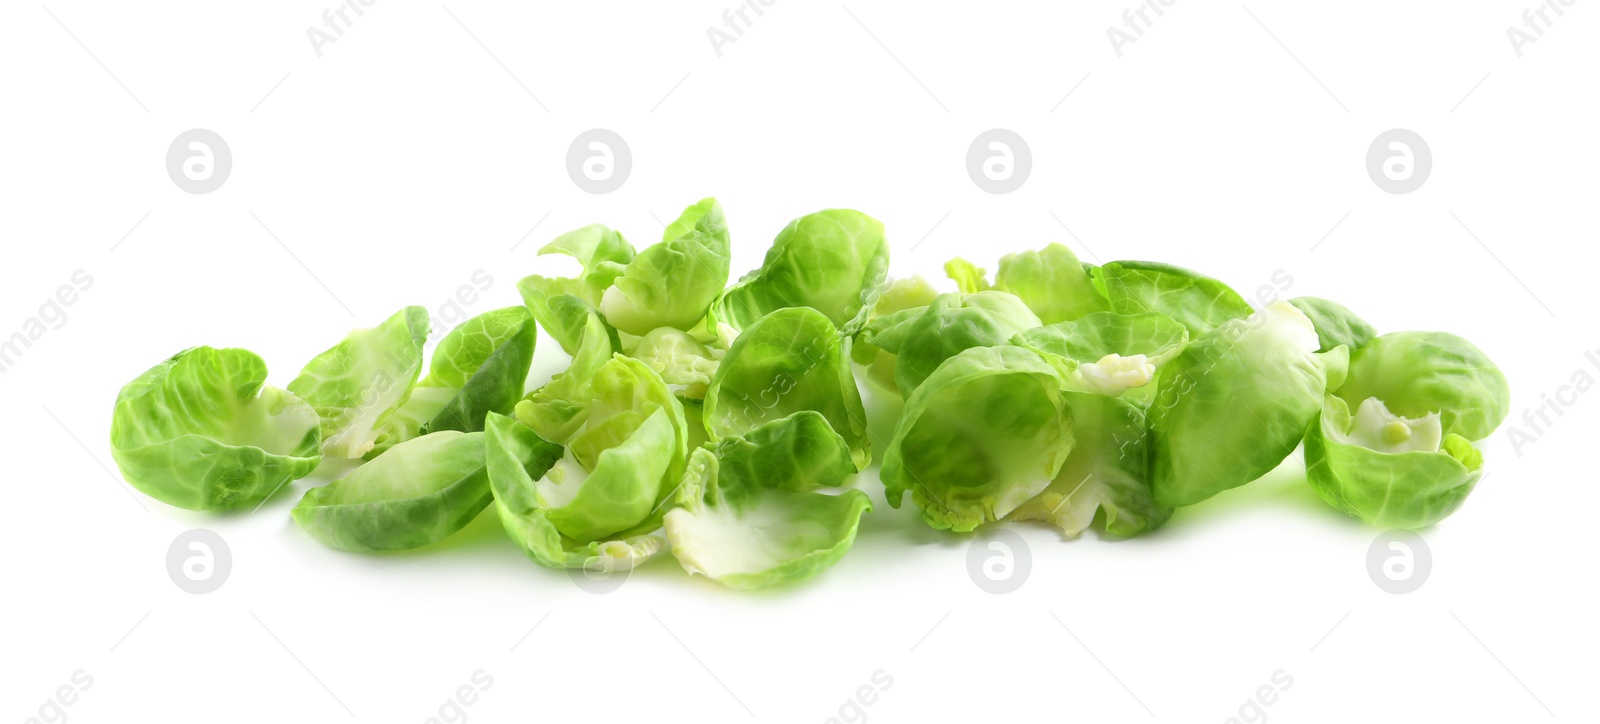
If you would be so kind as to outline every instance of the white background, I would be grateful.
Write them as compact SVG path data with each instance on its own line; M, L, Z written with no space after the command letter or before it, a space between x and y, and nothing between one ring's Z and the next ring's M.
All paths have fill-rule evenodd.
M245 12L223 3L8 5L0 23L0 98L5 98L0 336L19 331L79 268L95 281L0 379L5 610L0 629L0 719L24 722L80 669L94 680L65 712L72 721L427 721L480 669L495 681L465 712L472 721L655 720L814 722L832 718L879 669L894 682L863 710L870 721L1227 721L1280 669L1294 681L1264 712L1271 721L1593 721L1596 400L1561 386L1600 370L1582 355L1600 344L1594 320L1597 64L1594 7L1578 2L1517 57L1505 29L1522 23L1523 3L1174 4L1119 58L1105 35L1130 5L1119 3L777 3L718 56L706 34L733 0L712 2L412 5L378 1L318 57L306 35L327 5L292 1ZM1340 299L1383 330L1442 329L1472 338L1513 383L1512 419L1485 443L1488 476L1459 513L1426 533L1434 568L1418 592L1392 596L1369 580L1365 556L1377 532L1321 505L1294 466L1179 513L1158 533L1122 543L1020 526L1034 560L1020 591L991 596L967 576L967 539L928 530L909 508L889 509L872 473L858 481L879 502L842 563L803 587L751 596L686 576L669 556L641 570L615 594L593 595L525 559L489 514L444 544L402 555L354 555L323 549L287 516L309 479L248 515L181 512L130 490L114 472L106 440L116 390L151 365L188 345L244 346L264 356L279 387L315 352L411 303L439 310L481 268L494 280L470 312L519 303L515 282L534 269L536 248L559 232L600 220L647 244L681 207L709 194L723 201L735 238L735 274L754 266L787 220L824 207L857 207L887 223L896 274L934 274L954 254L991 266L1000 254L1063 240L1087 260L1160 259L1218 275L1249 297L1279 269L1294 279L1289 292ZM633 175L608 196L580 192L564 169L568 143L595 126L621 133L633 150ZM208 596L179 591L164 569L168 543L194 526L218 531L233 551L232 577ZM1014 129L1031 145L1033 175L1008 196L981 192L964 170L968 144L988 128ZM166 147L189 128L217 131L233 151L232 176L212 194L185 194L166 176ZM1433 173L1416 193L1386 194L1366 174L1367 145L1389 128L1413 129L1432 147ZM1520 416L1559 393L1563 415L1535 433ZM559 370L564 356L542 339L536 375ZM1510 425L1537 440L1514 450Z

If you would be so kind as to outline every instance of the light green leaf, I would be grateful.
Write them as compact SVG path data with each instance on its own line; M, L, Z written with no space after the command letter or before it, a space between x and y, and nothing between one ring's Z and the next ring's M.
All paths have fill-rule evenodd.
M685 569L737 589L753 589L807 579L836 563L852 545L861 515L872 509L867 495L854 489L837 495L806 491L839 485L855 471L849 448L819 413L804 410L694 452L677 498L681 506L665 515L665 530L674 555Z
M443 409L424 426L423 434L445 430L455 430L465 432L480 432L483 428L485 417L491 412L510 414L522 395L530 368L537 335L533 320L529 318L524 321L515 334L501 343Z
M1434 412L1440 413L1444 432L1458 434L1469 441L1482 440L1497 428L1509 411L1509 388L1506 378L1485 353L1463 338L1443 332L1400 332L1381 335L1351 354L1347 380L1335 393L1349 405L1358 405L1367 398L1377 397L1395 413L1407 417L1421 417Z
M574 257L584 268L578 276L569 278L532 275L518 282L518 288L532 314L551 336L570 354L575 350L589 311L598 309L604 292L635 257L634 249L620 234L602 225L596 224L564 234L540 249L539 255L560 254Z
M780 308L805 306L817 310L846 335L853 335L865 322L877 298L888 268L889 250L881 222L854 210L825 210L796 219L778 234L761 267L747 274L717 300L711 311L711 323L722 322L741 330Z
M963 258L953 258L944 264L944 269L948 278L956 283L958 292L962 294L975 294L983 291L987 291L993 288L988 279L986 270L975 265Z
M1352 351L1358 350L1377 336L1376 329L1347 308L1333 301L1316 297L1303 296L1290 299L1290 303L1300 310L1311 320L1319 338L1319 352L1325 352L1344 344Z
M354 551L414 549L443 539L465 526L489 504L491 496L485 463L484 434L446 431L426 435L395 446L383 455L325 486L310 489L292 511L293 517L308 533L330 547Z
M666 408L658 408L640 423L631 415L616 415L574 439L563 457L534 487L550 521L566 536L580 542L598 541L641 524L658 508L657 502L671 491L663 489L669 471L680 454L672 419Z
M667 225L663 233L662 242L670 242L687 237L696 236L712 239L725 246L730 243L731 239L724 213L716 199L708 197L688 207L672 223Z
M1091 313L1109 311L1109 302L1101 294L1077 257L1064 245L1053 243L1041 250L1009 254L1001 258L995 280L994 288L1018 296L1046 325L1078 319Z
M1249 482L1272 470L1297 447L1308 425L1318 413L1327 383L1323 363L1316 353L1318 343L1314 329L1304 314L1286 302L1278 302L1243 320L1232 320L1194 341L1163 368L1150 420L1153 442L1153 487L1156 502L1165 506L1189 505Z
M1198 338L1230 320L1247 318L1253 311L1247 302L1231 288L1217 280L1180 267L1152 262L1117 261L1098 268L1098 281L1110 303L1111 311L1123 314L1157 312L1172 318L1185 326L1189 331L1191 338Z
M867 378L886 391L900 395L894 379L896 356L881 350L873 341L878 333L916 315L915 310L928 306L938 295L938 291L923 277L916 275L908 278L898 279L889 284L876 303L866 325L852 338L851 357L853 362L868 366Z
M635 256L635 250L620 233L600 224L594 224L560 235L538 251L539 255L562 254L575 258L584 269L584 274L578 278L587 283L587 288L592 291L603 291L620 272ZM597 302L599 297L586 297L590 302Z
M505 343L517 337L533 320L526 306L518 306L493 310L473 317L450 331L434 349L428 374L418 383L418 387L462 388Z
M669 327L663 327L652 331L639 339L629 356L642 361L656 371L668 385L682 387L688 395L696 399L702 398L723 355L722 351L712 349L684 331Z
M532 430L511 418L491 413L487 421L487 449L489 478L499 516L509 535L532 560L546 567L584 569L607 572L630 569L662 552L665 541L646 530L597 540L580 541L564 534L551 518L553 506L540 495L541 482L563 458L563 448L543 439Z
M1100 513L1104 529L1113 536L1131 537L1157 528L1169 519L1174 509L1154 503L1151 487L1146 403L1088 393L1068 393L1064 395L1072 415L1075 443L1064 465L1046 490L1014 511L1010 519L1020 521L1039 520L1051 523L1073 538L1089 527Z
M907 490L932 527L966 532L1001 518L1044 491L1057 474L1073 448L1072 422L1054 369L1039 354L1016 346L970 348L950 358L911 393L884 462L881 476L891 505L897 508Z
M374 459L397 444L419 437L423 434L423 428L455 398L460 390L449 388L420 386L413 389L412 393L404 403L389 416L385 423L375 431L374 445L363 457L368 460Z
M859 470L870 463L871 456L862 401L843 351L839 333L825 316L810 307L790 307L773 312L750 325L735 341L718 368L705 397L704 411L706 428L712 440L744 434L765 423L804 410L819 411L851 447Z
M260 502L286 483L310 474L321 461L319 419L311 406L284 390L262 386L268 371L263 361L249 350L195 347L172 356L124 386L116 399L111 427L112 454L125 479L138 490L167 504L191 510L231 510Z
M516 405L515 414L522 423L531 427L548 439L565 442L575 435L587 419L583 416L593 395L592 386L596 375L615 356L608 327L595 312L588 316L570 365L566 370L553 376L548 384L530 393Z
M377 327L352 331L343 341L312 359L288 386L288 390L310 404L322 419L323 453L334 458L360 458L373 448L379 431L392 413L406 402L421 370L424 346L429 332L428 313L423 307L406 307Z
M572 367L516 405L516 420L489 415L490 477L507 530L534 560L546 566L608 570L631 567L660 551L660 540L647 535L659 529L674 487L681 480L687 455L688 430L683 407L656 373L640 361L610 353L598 316L591 319Z
M370 460L396 444L433 432L448 430L480 432L488 412L510 414L521 397L531 364L537 333L533 319L525 307L513 307L480 314L458 327L443 339L435 351L429 376L419 383L405 403L393 413L377 434L374 448L366 455ZM446 386L459 381L460 387Z
M1438 412L1414 419L1394 415L1377 398L1366 398L1353 417L1343 399L1329 395L1319 420L1311 426L1305 438L1308 481L1326 503L1370 524L1384 528L1420 529L1433 525L1457 510L1482 476L1482 455L1459 435L1444 433Z
M946 360L965 349L1006 344L1019 332L1040 326L1040 320L1019 298L1005 292L989 291L966 295L955 293L941 295L919 312L890 316L896 323L877 332L873 337L873 343L896 356L895 379L902 396L907 396Z
M1068 389L1115 396L1131 389L1148 388L1161 366L1181 352L1189 340L1187 330L1171 318L1155 313L1131 315L1097 312L1072 320L1023 331L1014 337L1013 344L1037 350L1060 371Z
M669 237L639 253L603 293L598 306L608 323L621 332L641 336L658 327L670 327L686 330L705 319L710 305L722 292L729 275L730 242L727 224L721 208L714 199L705 199L688 209L667 229Z

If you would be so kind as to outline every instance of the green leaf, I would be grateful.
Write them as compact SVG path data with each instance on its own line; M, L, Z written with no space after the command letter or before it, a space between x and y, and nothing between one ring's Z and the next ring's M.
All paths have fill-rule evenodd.
M884 462L881 475L891 506L898 507L906 490L932 527L965 532L1004 517L1046 489L1074 447L1071 417L1060 390L1060 381L1053 368L1035 352L1012 346L970 348L950 358L911 393Z
M1340 345L1347 346L1352 352L1361 348L1377 336L1376 329L1347 308L1333 301L1315 297L1304 296L1290 299L1290 303L1300 310L1312 321L1319 338L1319 352L1326 352Z
M941 295L923 309L876 333L872 343L896 355L895 379L902 396L907 396L946 360L965 349L1002 345L1024 330L1040 326L1040 320L1016 296L1003 292L989 291L966 295L955 293Z
M915 316L938 296L938 292L924 277L915 276L894 280L879 297L867 322L853 339L850 351L851 360L857 364L868 365L867 379L898 398L899 390L894 378L897 359L895 355L882 350L874 342L877 334Z
M579 278L587 283L587 288L597 294L607 286L635 256L635 250L620 233L600 224L593 224L559 236L538 251L539 255L560 254L572 257L580 263L585 273ZM584 297L597 304L598 296Z
M414 549L443 539L465 526L489 504L491 497L485 462L484 434L443 431L398 444L383 455L330 484L309 490L292 512L294 518L308 533L330 547L354 551Z
M1253 311L1243 298L1222 282L1183 268L1154 262L1120 261L1108 263L1098 269L1099 277L1112 311L1123 314L1157 312L1172 318L1185 326L1189 331L1191 338L1197 338L1231 320L1247 318Z
M580 542L600 540L639 525L658 509L657 502L671 492L663 489L676 458L682 454L676 446L676 433L668 409L658 408L640 423L628 414L607 418L608 425L588 430L589 437L576 437L564 457L536 484L536 493L546 505L546 516L564 535Z
M718 368L705 397L704 412L707 432L713 440L745 434L765 423L806 409L819 412L853 449L858 469L868 466L871 456L862 401L843 351L840 335L826 316L808 307L790 307L771 313L748 327L734 342Z
M1329 395L1319 420L1310 427L1305 438L1308 481L1326 503L1376 527L1418 529L1433 525L1457 510L1482 476L1482 455L1458 434L1444 434L1438 412L1416 419L1402 418L1390 412L1378 398L1367 398L1353 418L1343 399Z
M1400 332L1381 335L1351 354L1347 380L1335 393L1349 405L1358 405L1367 398L1377 397L1397 415L1414 418L1440 412L1444 432L1457 434L1470 441L1484 439L1498 427L1509 411L1509 387L1504 375L1485 353L1463 338L1443 332Z
M846 335L853 335L865 322L877 298L888 268L889 250L881 222L854 210L825 210L796 219L778 234L761 267L747 274L723 294L712 307L710 323L722 322L741 330L780 308L805 306L817 310Z
M260 502L286 483L310 474L321 461L319 419L311 407L291 393L263 385L268 370L262 359L248 350L195 347L176 354L124 386L116 399L111 426L112 455L127 481L142 492L169 505L192 510L231 510Z
M983 291L987 291L993 288L988 279L986 270L975 265L963 258L954 258L944 264L944 269L948 278L955 282L959 293L964 294L975 294Z
M588 313L598 309L604 292L635 257L635 250L620 234L602 225L596 224L561 235L539 250L539 255L560 254L574 257L584 269L578 276L569 278L532 275L518 282L518 288L532 314L569 355L575 350Z
M674 487L682 477L687 454L688 432L684 409L657 374L640 361L611 353L600 320L592 317L572 367L516 405L516 420L489 415L490 478L508 531L534 560L546 566L608 570L630 567L660 551L660 539L646 535L659 529ZM554 460L545 462L546 444L558 445Z
M406 401L388 417L385 423L375 431L374 446L362 456L367 460L372 460L396 445L423 435L423 428L456 397L459 390L448 388L419 386L414 389Z
M855 334L851 351L852 360L860 364L871 364L880 350L872 343L872 339L879 331L894 323L886 321L886 317L897 314L903 314L909 310L927 307L940 293L928 281L918 274L908 278L897 279L888 283L874 305L865 325Z
M667 230L668 237L638 254L603 293L598 306L607 322L621 332L641 336L658 327L670 327L687 330L704 320L711 304L722 292L729 276L730 240L727 225L721 208L714 199L705 199L685 211Z
M422 429L423 434L446 430L478 432L483 430L485 417L490 413L510 414L522 396L530 368L537 336L535 322L528 316L513 335L501 342L454 397ZM526 315L525 309L516 309Z
M730 235L724 213L716 199L712 198L705 198L685 209L676 220L666 227L663 233L662 242L669 242L688 237L697 236L718 241L706 243L719 243L725 246L730 243Z
M1065 398L1072 414L1075 443L1064 465L1045 491L1012 512L1012 521L1042 520L1053 524L1069 537L1075 537L1092 524L1099 512L1106 532L1125 539L1154 529L1168 521L1174 509L1156 504L1151 489L1146 403L1089 393L1066 393Z
M288 390L310 404L322 419L323 454L336 458L360 458L373 448L379 432L392 414L406 402L421 371L424 347L429 331L428 313L423 307L406 307L377 327L352 331L343 341L312 359L288 386Z
M428 374L418 383L418 387L462 388L505 343L519 336L533 321L526 307L518 306L493 310L473 317L450 331L434 349ZM530 353L534 345L528 344Z
M1092 313L1109 311L1109 303L1101 294L1077 257L1064 245L1053 243L1041 250L1009 254L1001 258L995 280L995 289L1017 295L1046 325L1078 319Z
M698 399L704 397L704 392L717 368L722 355L721 351L715 351L686 332L670 327L663 327L652 331L639 339L629 356L644 362L660 375L667 384L688 388L693 391L692 397Z
M867 495L854 489L837 495L809 492L821 487L837 487L855 471L849 447L820 414L804 410L694 452L678 495L680 506L665 515L665 530L674 555L685 569L736 589L754 589L807 579L835 564L853 544L861 515L872 509Z
M1150 313L1131 315L1097 312L1080 318L1023 331L1014 337L1013 344L1036 350L1057 367L1069 389L1114 396L1131 389L1148 388L1161 366L1181 352L1188 342L1188 331L1180 324L1165 315Z
M1297 447L1308 425L1318 413L1326 386L1324 362L1316 353L1318 340L1309 320L1293 306L1280 301L1243 320L1232 320L1194 341L1163 368L1149 424L1153 435L1153 487L1156 501L1163 506L1189 505L1249 482L1272 470Z
M600 424L609 416L630 410L637 413L639 422L657 407L672 407L677 401L659 375L641 361L613 353L604 322L597 316L591 316L572 364L542 387L531 392L514 408L517 418L552 443L566 445L591 424ZM675 421L675 428L683 427Z
M540 483L563 458L563 448L545 440L531 429L509 417L491 413L487 421L487 455L490 484L499 516L508 534L532 560L546 567L584 569L607 572L631 569L661 552L665 541L648 530L596 540L580 541L564 534L551 517L552 511L566 501L547 501L541 495Z
M365 455L370 460L395 445L434 431L482 432L485 417L490 411L509 415L522 396L534 352L537 330L530 313L522 306L482 313L459 326L445 337L435 351L430 373L413 391L405 403L392 414L376 436L374 447Z

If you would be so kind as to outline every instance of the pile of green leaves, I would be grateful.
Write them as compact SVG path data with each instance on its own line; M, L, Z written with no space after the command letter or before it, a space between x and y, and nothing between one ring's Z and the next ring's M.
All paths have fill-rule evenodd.
M1483 473L1478 442L1502 422L1510 400L1505 378L1480 350L1456 336L1435 332L1377 333L1350 310L1327 300L1303 297L1254 309L1224 283L1178 267L1132 260L1089 266L1060 244L1003 257L994 276L960 258L945 265L956 290L941 292L921 277L887 281L889 251L882 224L858 211L828 210L798 218L780 232L761 266L729 285L730 235L720 204L708 198L687 208L654 244L639 250L615 231L597 224L560 235L539 252L572 257L581 271L570 277L528 276L518 286L526 305L482 313L453 329L428 356L429 315L412 306L316 355L284 389L264 386L267 366L249 350L199 347L180 352L126 385L117 398L111 434L114 457L130 484L161 501L190 510L227 510L256 506L327 459L362 459L344 476L306 492L292 513L303 529L330 547L358 551L413 549L449 537L492 505L509 536L540 566L610 572L631 569L668 550L686 570L741 589L810 578L845 555L871 502L849 483L872 463L874 445L856 375L863 375L899 415L879 471L890 506L910 500L934 528L966 532L1000 520L1047 521L1071 537L1094 525L1119 538L1161 527L1175 510L1262 477L1304 444L1308 483L1331 505L1376 526L1412 528L1431 526L1457 509ZM532 392L525 389L540 327L572 357L569 367Z

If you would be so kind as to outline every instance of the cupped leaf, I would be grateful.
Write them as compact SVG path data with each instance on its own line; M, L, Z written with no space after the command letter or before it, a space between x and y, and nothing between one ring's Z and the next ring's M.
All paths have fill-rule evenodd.
M665 541L645 530L628 535L596 540L581 541L564 534L551 517L552 510L569 501L548 501L541 495L541 482L563 458L563 448L543 439L531 429L509 417L491 413L487 421L487 469L497 511L508 534L531 559L545 567L583 569L608 572L631 569L664 550Z
M268 371L263 361L249 350L197 347L183 351L150 369L123 387L115 403L111 427L112 455L125 479L138 490L167 504L191 510L228 510L259 503L287 482L309 475L321 461L319 419L313 408L289 392L263 385Z
M1458 336L1442 332L1400 332L1381 335L1351 354L1347 380L1334 392L1349 405L1358 406L1368 398L1379 398L1393 413L1413 419L1439 412L1444 433L1455 433L1470 441L1484 439L1498 427L1509 411L1509 386L1503 373L1479 348Z
M532 322L532 315L525 306L496 309L473 317L448 332L435 348L429 366L428 374L418 383L418 387L462 388L500 348L523 333ZM527 345L531 354L533 343Z
M869 465L871 457L862 399L842 349L841 335L821 312L808 307L790 307L770 313L745 329L734 342L718 368L705 397L704 413L707 432L713 441L745 434L765 423L805 410L818 411L851 447L859 470Z
M592 316L577 353L568 369L552 378L546 385L528 394L515 408L516 417L548 440L563 445L569 444L589 428L601 426L612 416L628 412L636 414L635 424L641 422L657 408L668 408L677 437L685 439L685 426L682 421L681 405L658 374L641 361L613 353L604 334L604 324ZM679 464L685 453L680 449Z
M580 263L582 270L576 277L550 277L531 275L518 282L518 288L532 314L551 336L570 354L576 349L588 312L598 309L605 291L635 257L635 251L621 234L602 225L596 224L561 235L540 250L539 255L560 254L572 257Z
M681 506L667 513L664 524L672 552L686 570L737 589L754 589L810 578L836 563L853 543L861 515L871 510L870 499L855 489L836 495L807 491L841 485L855 470L849 447L820 414L804 410L695 451L676 498Z
M1377 336L1376 329L1346 307L1330 300L1316 297L1302 296L1288 301L1309 318L1317 332L1319 340L1319 352L1326 352L1342 344L1353 352L1360 349Z
M724 476L733 475L740 480L767 487L803 492L839 487L857 471L850 446L837 432L824 415L816 411L804 410L765 423L745 433L705 445L718 459Z
M429 375L421 381L404 404L394 412L377 434L374 448L366 455L369 459L404 441L442 430L482 432L485 417L490 411L509 415L522 396L538 333L533 318L525 307L511 307L478 315L450 332L440 343L434 354Z
M491 496L485 462L484 434L444 431L409 440L330 484L309 490L292 512L294 518L308 533L330 547L354 551L412 549L440 541L464 527L490 503Z
M1319 419L1306 433L1305 448L1308 481L1326 503L1372 525L1387 528L1420 529L1433 525L1457 510L1482 476L1482 455L1462 436L1444 433L1438 412L1414 419L1394 415L1378 398L1366 398L1353 416L1343 399L1329 395Z
M634 248L620 233L600 224L594 224L560 235L538 251L540 255L561 254L575 258L583 268L583 274L576 278L584 283L589 294L583 297L593 302L598 302L598 296L636 255Z
M1151 413L1154 499L1163 506L1189 505L1256 479L1280 464L1298 445L1308 425L1317 415L1326 386L1324 362L1317 354L1318 340L1309 320L1295 307L1280 301L1243 320L1232 320L1194 341L1163 369Z
M575 435L586 422L590 399L594 398L593 386L594 378L615 355L608 328L597 313L591 313L587 319L569 367L556 375L544 386L530 393L516 405L515 414L524 424L530 426L548 439L565 442Z
M703 237L708 244L730 245L731 239L724 212L717 199L708 197L686 208L677 219L667 225L663 232L662 241L669 242L688 237Z
M641 422L626 414L613 416L572 441L564 456L535 486L539 499L546 505L547 517L566 536L582 543L600 540L635 527L659 510L658 501L671 492L663 489L679 452L672 420L666 408L658 408Z
M1017 296L1047 325L1078 319L1086 315L1111 310L1107 299L1102 296L1082 264L1069 248L1059 243L1053 243L1040 250L1009 254L1001 258L995 278L994 288Z
M896 355L895 379L902 396L907 396L946 360L965 349L1003 345L1024 330L1040 326L1040 320L1020 299L1006 292L988 291L965 295L957 293L941 295L919 312L909 313L894 324L876 333L873 338L874 344Z
M809 307L818 311L846 335L853 335L866 321L888 271L889 251L882 222L854 210L827 210L797 218L778 234L761 267L747 274L718 299L712 309L712 321L726 323L741 331L774 311L789 307Z
M1064 465L1046 490L1011 513L1012 521L1042 520L1051 523L1069 537L1075 537L1093 524L1098 512L1105 531L1117 537L1131 537L1159 527L1169 519L1174 509L1156 504L1152 495L1149 459L1150 439L1147 428L1147 403L1090 393L1065 393L1065 398L1072 415L1075 443Z
M1098 285L1103 289L1112 311L1124 314L1155 312L1163 314L1183 324L1189 331L1191 338L1197 338L1231 320L1246 318L1254 312L1243 298L1223 282L1180 267L1159 263L1135 261L1117 261L1098 267Z
M1038 351L1058 368L1068 389L1115 396L1131 389L1147 388L1161 366L1181 352L1188 342L1188 332L1183 326L1165 315L1154 313L1126 315L1097 311L1074 320L1026 330L1016 335L1011 343Z
M424 346L429 332L428 313L423 307L406 307L377 327L352 331L343 341L312 359L288 386L288 390L310 404L322 419L323 453L335 458L358 458L370 451L388 418L407 401L422 368Z
M1006 516L1045 489L1059 472L1073 446L1072 423L1055 369L1034 351L1012 346L970 348L950 358L912 392L885 458L881 475L890 504L897 508L908 489L926 521L935 528L967 531Z
M489 413L510 414L522 396L531 364L537 336L536 327L531 317L526 316L513 334L501 341L448 403L422 429L423 434L446 430L477 432L484 430L484 420ZM516 308L520 313L527 314L522 308Z
M517 404L515 421L490 414L490 475L507 530L534 560L546 566L611 570L629 567L660 551L660 540L647 535L659 528L674 487L682 477L687 451L688 430L683 407L655 372L639 360L609 354L609 344L598 316L591 320L572 367Z
M666 231L668 235L661 243L647 247L627 264L625 269L602 294L598 306L606 321L621 332L641 336L661 326L687 330L705 319L709 307L722 292L729 276L730 242L727 224L719 203L708 198L688 208Z

